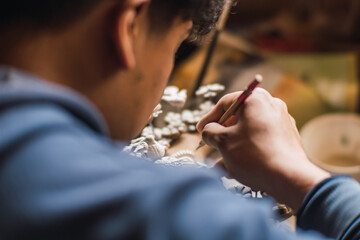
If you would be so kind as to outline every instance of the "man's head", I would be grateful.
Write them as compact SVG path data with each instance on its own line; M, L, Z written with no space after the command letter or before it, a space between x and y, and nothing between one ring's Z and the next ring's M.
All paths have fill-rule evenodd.
M128 140L136 136L145 124L152 110L159 101L173 67L174 56L180 44L190 33L200 35L208 33L216 23L223 7L225 0L77 0L70 1L58 0L37 0L31 1L19 0L3 2L0 11L0 64L8 64L31 72L45 79L71 88L87 96L102 112L109 126L113 137L123 140Z
M6 1L2 2L0 10L0 29L7 27L12 27L16 25L32 26L33 28L44 29L55 29L72 23L87 14L99 5L110 0L76 0L72 1L50 0L36 0L32 1L20 0L15 1ZM202 35L208 33L217 21L217 19L222 10L225 0L220 0L216 1L212 0L151 0L149 14L149 18L155 25L166 26L170 23L177 17L181 17L185 20L192 20L194 24L194 33ZM120 5L126 5L129 0L115 0ZM142 4L142 2L150 2L148 0L144 1L137 1L137 4Z

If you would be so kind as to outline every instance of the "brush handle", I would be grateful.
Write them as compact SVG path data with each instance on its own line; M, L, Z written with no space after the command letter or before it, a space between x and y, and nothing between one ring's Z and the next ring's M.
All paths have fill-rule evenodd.
M218 122L221 125L223 125L237 110L241 104L241 102L237 101L235 101L227 111L226 111Z
M223 115L218 122L221 125L223 125L238 109L252 93L255 88L262 82L262 77L259 76L261 75L257 75L247 88L238 98L229 108Z

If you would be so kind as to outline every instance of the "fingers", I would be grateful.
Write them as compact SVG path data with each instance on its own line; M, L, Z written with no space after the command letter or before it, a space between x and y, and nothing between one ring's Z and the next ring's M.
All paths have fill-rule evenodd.
M237 92L226 95L222 98L220 100L216 105L212 111L211 111L201 119L197 125L197 131L202 132L205 126L209 123L213 122L217 122L226 111L236 99L240 96L241 92Z
M242 92L236 92L224 96L217 104L212 111L211 111L201 119L197 125L197 131L202 132L204 127L209 123L213 122L217 122L228 109L237 99ZM273 102L273 97L264 89L260 88L256 88L251 96L246 101L246 106L244 107L252 108L256 109L260 104L262 108L266 106L263 105L269 104ZM223 126L230 126L235 124L239 119L235 116L242 115L239 110L236 115L227 121ZM281 101L280 99L275 101ZM282 104L286 105L282 101Z
M262 88L259 87L255 89L254 90L252 94L249 98L249 99L251 98L260 99L264 101L270 101L275 98L266 90Z
M245 102L245 107L249 107L252 108L258 105L265 106L274 102L274 99L269 92L262 88L259 88L259 87L255 89Z
M276 103L277 104L285 111L288 113L288 108L286 103L280 99L278 98L274 98L274 99ZM292 124L295 128L297 128L296 125L296 121L289 113L288 115L290 120Z
M263 121L267 120L274 116L273 112L283 112L278 116L283 116L288 115L291 124L296 127L295 121L288 113L288 109L286 103L281 100L282 99L272 97L271 94L264 89L260 88L256 88L251 96L247 99L245 103L236 114L229 119L224 126L216 123L231 105L239 96L241 92L229 94L223 97L211 112L206 115L197 125L198 132L202 132L204 141L209 145L219 149L226 147L226 143L231 135L240 130L243 122L256 122L259 124ZM258 116L264 116L261 118Z
M239 122L240 122L246 118L255 118L259 113L263 113L267 111L271 111L272 110L274 105L277 105L279 100L274 100L274 99L269 92L262 88L256 88L253 92L248 98L243 106L241 106L239 111L237 111L235 115L237 116Z
M218 149L221 148L226 145L230 136L230 132L234 130L225 127L217 123L210 123L204 126L202 133L202 137L203 141L209 145Z
M289 116L290 120L295 128L297 128L296 121L289 113Z
M274 97L273 99L277 105L278 105L284 110L287 112L288 112L288 109L286 103L282 100L278 98L276 98Z

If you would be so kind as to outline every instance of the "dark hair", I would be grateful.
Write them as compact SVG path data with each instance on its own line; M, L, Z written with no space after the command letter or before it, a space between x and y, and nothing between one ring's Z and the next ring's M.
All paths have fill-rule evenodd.
M0 29L18 25L28 25L32 27L40 29L47 28L55 28L64 26L80 18L82 14L86 14L104 0L14 0L8 0L1 3L0 12ZM213 28L217 21L222 10L225 0L153 0L150 4L150 16L154 26L164 26L172 21L176 16L180 16L187 20L192 20L194 24L193 33L203 35L207 33Z
M161 26L166 26L166 24L170 24L172 19L176 16L180 16L185 20L193 20L193 26L192 33L198 35L204 35L210 32L215 25L219 19L220 15L227 0L152 0L150 12L154 24L157 24ZM159 11L161 11L160 17L157 19L154 18L159 15ZM171 21L164 21L164 19L167 19Z

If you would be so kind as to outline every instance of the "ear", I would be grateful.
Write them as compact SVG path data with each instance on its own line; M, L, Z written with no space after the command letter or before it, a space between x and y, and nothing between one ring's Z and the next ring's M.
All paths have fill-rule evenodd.
M126 69L133 69L136 65L136 61L134 49L135 38L137 34L135 24L137 18L146 4L150 0L126 0L117 13L115 20L114 39L115 43L115 48L117 52L118 57L122 67Z

